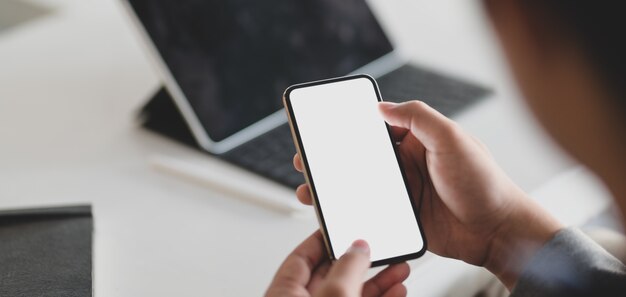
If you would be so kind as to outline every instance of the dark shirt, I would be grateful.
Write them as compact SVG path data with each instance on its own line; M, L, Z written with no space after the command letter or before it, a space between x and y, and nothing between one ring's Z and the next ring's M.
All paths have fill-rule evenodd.
M560 231L535 255L522 274L512 292L511 296L515 297L534 296L626 296L626 266L589 238L579 230L573 228L569 228Z

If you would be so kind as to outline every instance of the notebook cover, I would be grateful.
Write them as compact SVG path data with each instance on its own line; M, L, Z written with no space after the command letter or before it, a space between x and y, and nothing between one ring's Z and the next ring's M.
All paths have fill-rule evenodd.
M76 297L92 296L92 237L93 223L90 205L65 207L0 211L0 296L51 296Z

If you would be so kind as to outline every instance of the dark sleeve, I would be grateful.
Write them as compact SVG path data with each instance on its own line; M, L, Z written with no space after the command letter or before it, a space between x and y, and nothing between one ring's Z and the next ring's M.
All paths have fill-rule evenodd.
M516 297L532 296L536 297L545 296L626 296L626 266L577 229L569 228L560 231L535 255L522 274L512 292L511 296Z

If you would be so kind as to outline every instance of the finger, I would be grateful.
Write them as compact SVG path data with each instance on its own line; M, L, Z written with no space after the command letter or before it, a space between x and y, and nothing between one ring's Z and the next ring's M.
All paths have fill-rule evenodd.
M375 276L366 282L363 287L363 297L371 297L380 296L394 286L402 282L407 279L410 274L410 266L406 263L401 263L399 264L391 265L380 272Z
M310 293L311 292L316 292L322 283L329 270L331 266L330 260L326 262L324 262L315 269L307 287Z
M409 131L408 129L400 127L394 126L390 126L390 129L392 137L394 141L398 142L402 141Z
M312 199L310 191L308 185L304 184L297 186L296 193L296 195L299 201L304 204L307 205L312 205Z
M383 297L403 297L407 296L407 290L405 286L403 284L399 283L400 284L397 284L392 287L381 296Z
M362 240L356 240L344 255L333 264L319 290L320 296L359 296L361 291L364 277L371 264L370 259L370 252L368 244Z
M310 236L297 247L294 250L286 259L279 268L270 287L283 287L296 285L304 287L309 281L311 277L311 272L326 258L324 245L322 236L319 230Z
M487 146L483 143L477 138L473 136L471 136L471 138L474 142L475 143L486 153L490 155L491 155L491 153Z
M300 172L303 172L304 168L300 157L299 154L296 153L293 158L293 164L295 169Z
M453 142L456 129L456 125L450 120L421 101L411 101L399 104L384 102L379 103L379 108L384 118L390 125L408 129L414 136L420 140L429 151L437 152L446 149L449 144Z

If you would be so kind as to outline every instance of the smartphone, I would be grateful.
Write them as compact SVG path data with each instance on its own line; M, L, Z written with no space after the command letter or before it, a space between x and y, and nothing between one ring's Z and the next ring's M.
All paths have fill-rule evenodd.
M417 205L410 192L395 143L392 138L389 127L378 110L378 102L382 101L376 81L368 75L356 75L289 86L285 92L283 98L296 148L303 162L305 178L309 186L327 250L332 261L340 257L356 239L366 240L370 246L372 267L401 262L419 257L425 253L426 243L418 217Z

